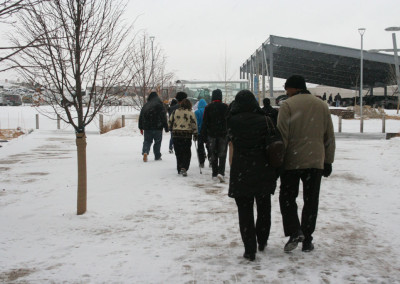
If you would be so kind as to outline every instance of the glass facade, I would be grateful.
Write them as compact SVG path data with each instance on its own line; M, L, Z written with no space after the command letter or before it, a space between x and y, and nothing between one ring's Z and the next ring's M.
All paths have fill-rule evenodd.
M177 91L182 91L186 92L193 103L201 99L205 99L208 104L211 100L212 91L216 89L221 89L223 96L223 102L228 104L232 102L237 93L241 90L249 88L249 84L247 80L229 81L195 81L181 80L177 82Z

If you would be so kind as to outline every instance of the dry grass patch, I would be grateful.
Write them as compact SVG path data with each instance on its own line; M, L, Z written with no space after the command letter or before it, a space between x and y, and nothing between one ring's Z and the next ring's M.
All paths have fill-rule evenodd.
M116 120L103 125L104 126L100 127L100 134L103 134L113 130L118 129L122 127L121 121L118 119L116 119Z
M374 108L370 106L364 106L363 109L363 117L365 118L378 119L382 119L382 118L384 115L386 119L389 119L400 120L400 116L392 115L388 115L386 114L384 109L382 108ZM360 107L358 106L354 106L356 107L353 107L354 112L359 116L360 116Z
M386 119L400 120L400 116L386 115Z
M18 129L0 129L0 140L10 140L18 137L24 134L26 134L25 133Z

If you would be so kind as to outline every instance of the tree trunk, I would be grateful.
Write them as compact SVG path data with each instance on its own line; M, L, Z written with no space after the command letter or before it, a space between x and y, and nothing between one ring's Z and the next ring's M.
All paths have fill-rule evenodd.
M81 215L86 212L87 194L87 178L86 155L86 138L85 133L76 133L77 156L78 166L78 181L77 204L77 215Z

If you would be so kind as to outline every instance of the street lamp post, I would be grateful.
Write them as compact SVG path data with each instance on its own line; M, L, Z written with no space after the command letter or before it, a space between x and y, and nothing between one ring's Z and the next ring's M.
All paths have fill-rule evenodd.
M153 43L155 38L154 36L150 36L151 43L152 57L151 69L152 79L152 87L154 90L155 85L154 72L154 58Z
M398 99L397 114L399 113L400 97L400 81L399 62L397 50L397 44L395 31L400 31L400 27L389 27L384 30L386 31L392 31L393 48L394 54L395 67L396 75L396 80L398 88Z
M363 133L363 102L362 98L363 82L363 36L365 32L366 29L364 28L360 28L358 29L360 36L361 34L361 50L360 69L360 132Z

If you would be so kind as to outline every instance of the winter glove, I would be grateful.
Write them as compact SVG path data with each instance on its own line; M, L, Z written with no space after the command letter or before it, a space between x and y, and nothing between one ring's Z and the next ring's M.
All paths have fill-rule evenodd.
M141 128L140 131L141 135L143 135L143 130Z
M197 141L198 139L198 134L193 134L193 141Z
M332 171L332 164L326 163L324 163L324 166L323 173L322 173L324 177L329 177L331 175Z

